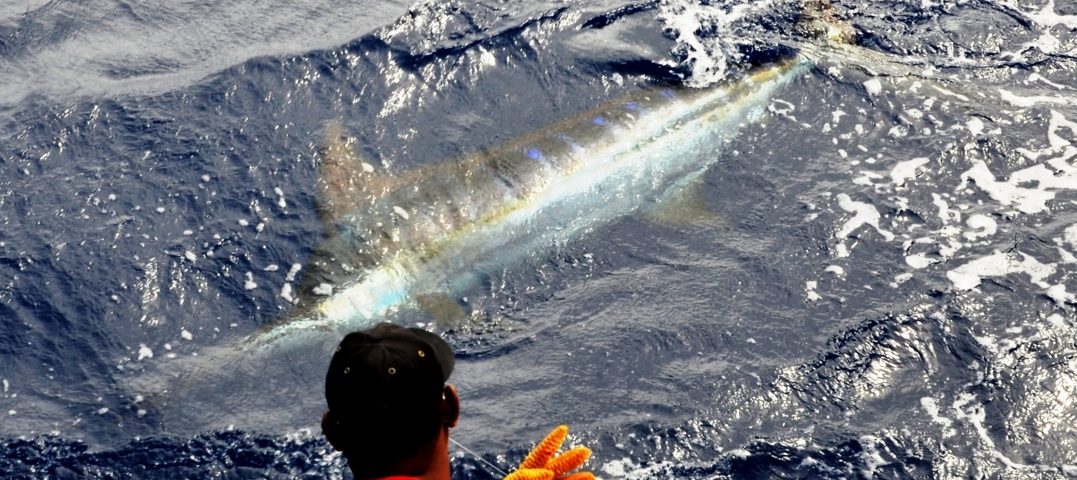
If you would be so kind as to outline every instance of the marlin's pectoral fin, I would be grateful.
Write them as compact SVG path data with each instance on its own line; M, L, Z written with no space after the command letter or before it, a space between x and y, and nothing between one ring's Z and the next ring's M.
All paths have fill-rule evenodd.
M467 317L467 313L460 304L446 294L442 293L427 293L418 295L415 298L421 309L433 317L437 324L443 326L454 326L458 324Z
M713 221L719 215L708 206L704 193L705 189L705 168L686 177L668 188L658 199L643 212L645 218L655 224L675 226L696 224Z
M358 152L355 139L347 135L341 121L331 120L325 126L320 154L320 177L318 181L319 194L319 211L326 223L332 223L364 203L370 203L379 196L392 189L397 180L390 174L376 171L376 167Z

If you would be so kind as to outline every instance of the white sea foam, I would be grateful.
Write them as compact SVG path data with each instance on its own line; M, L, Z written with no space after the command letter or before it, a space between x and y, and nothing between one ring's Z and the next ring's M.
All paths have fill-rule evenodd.
M1077 263L1077 258L1072 253L1060 247L1057 250L1060 257L1061 263L1070 264Z
M291 282L295 280L296 276L302 268L302 264L296 263L291 265L291 267L285 277L285 282Z
M973 395L968 393L961 393L952 405L955 416L958 420L963 420L972 426L977 433L981 440L990 450L993 456L1009 468L1024 470L1034 469L1034 466L1022 464L1013 461L998 450L986 427L984 425L986 417L986 411L982 405L974 402L977 398Z
M279 187L274 187L274 191L278 197L278 201L277 203L280 208L283 209L287 208L287 204L283 190Z
M312 289L312 293L316 295L325 296L329 296L333 294L334 289L332 284L326 283L321 283Z
M937 85L933 85L932 88L939 92L944 94L955 98L964 102L969 102L970 98L964 95L955 92ZM925 108L930 109L930 106L926 105L925 104Z
M927 397L923 397L921 400L921 405L935 423L943 427L943 437L946 438L950 437L956 434L956 431L953 427L953 420L942 415L939 405L933 398Z
M936 193L932 193L933 203L938 209L938 215L944 224L948 224L952 221L960 221L961 216L959 211L950 209L949 204L942 196Z
M914 269L922 269L939 262L940 260L928 257L926 254L920 253L905 256L905 260L908 265Z
M899 187L903 187L907 181L915 178L917 170L925 165L929 162L928 158L921 157L896 164L891 171L890 175L893 183Z
M146 358L153 358L153 354L152 350L145 345L141 343L138 352L137 360L140 361Z
M1077 248L1077 223L1067 228L1064 232L1063 236L1063 240L1067 243L1069 243L1072 247Z
M846 193L840 193L836 197L841 208L848 212L854 213L853 217L846 221L836 234L836 238L843 239L847 237L862 226L867 225L871 226L888 241L893 240L894 236L891 232L885 230L880 227L879 223L881 216L873 205L867 203L854 201Z
M1021 96L1005 89L999 89L1001 99L1019 107L1032 107L1039 104L1068 105L1074 103L1074 100L1066 97L1041 95L1031 96Z
M1044 156L1048 156L1057 155L1058 157L1049 162L1047 162L1058 168L1060 167L1059 162L1063 162L1077 155L1077 148L1074 148L1069 140L1064 139L1059 133L1062 130L1069 130L1072 135L1077 135L1077 122L1070 121L1064 115L1052 109L1049 121L1047 134L1049 146L1045 148L1037 150L1032 150L1021 148L1016 150L1030 160L1035 161Z
M756 2L745 1L741 3L725 2L713 4L703 4L688 0L666 0L659 3L659 19L668 31L672 33L680 51L685 57L682 63L692 69L687 81L689 85L699 87L710 85L726 80L731 62L738 60L740 54L735 44L737 36L731 34L732 27L741 24L750 23L755 16L778 10L778 6L788 0L763 0ZM720 32L716 35L701 36L700 32Z
M676 1L662 2L659 17L667 29L674 33L676 42L685 53L685 63L692 66L692 74L689 80L693 86L704 86L724 79L728 68L726 56L722 51L722 46L717 38L700 38L698 34L703 23L721 23L721 16L715 12L708 12L701 6L692 2L674 0Z
M1047 4L1037 12L1027 12L1026 15L1034 22L1042 26L1047 26L1062 25L1071 28L1077 28L1077 15L1061 15L1055 12L1055 0L1048 0Z
M983 279L987 277L999 277L1016 273L1023 273L1029 276L1032 283L1045 289L1049 287L1045 279L1056 271L1056 265L1049 263L1042 263L1027 254L1020 252L997 252L997 253L976 259L947 272L947 276L957 290L968 290L979 286Z
M1065 90L1071 88L1066 86L1049 80L1038 73L1033 73L1029 75L1029 81L1037 81L1061 90Z
M961 175L962 183L972 181L979 188L1003 205L1012 206L1021 212L1027 214L1043 212L1047 209L1047 202L1055 197L1054 189L1077 189L1077 171L1056 173L1041 164L1014 172L1008 181L998 181L987 166L982 160L976 160L971 168ZM1030 184L1036 184L1036 187L1022 187Z
M864 82L863 83L864 87L868 94L874 96L879 94L882 90L882 86L881 81L877 78L873 78Z
M971 216L966 220L966 224L975 231L967 231L963 233L964 237L970 240L975 240L981 238L993 236L997 231L997 222L991 217L981 214L976 214Z
M874 478L874 474L877 469L888 464L878 449L878 444L882 442L876 437L871 435L862 435L859 439L862 450L859 455L863 464L862 475L869 480Z
M976 117L972 117L965 123L968 129L972 135L976 136L980 135L983 131L984 127L984 123L980 118Z
M906 282L912 278L912 273L905 272L907 273L900 274L895 276L894 281L889 285L893 288L897 288L900 285Z
M1045 294L1050 298L1058 305L1073 304L1077 303L1077 296L1067 292L1067 287L1063 284L1056 284L1047 288Z
M862 175L859 177L853 179L852 182L857 185L870 186L874 185L875 180L878 180L884 178L883 176L871 171L861 171Z

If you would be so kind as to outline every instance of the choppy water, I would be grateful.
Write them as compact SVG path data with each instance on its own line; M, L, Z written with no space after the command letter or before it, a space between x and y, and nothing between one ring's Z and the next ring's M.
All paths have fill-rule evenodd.
M604 478L1077 478L1077 6L1049 1L838 2L833 10L861 33L858 49L819 52L796 26L799 2L444 2L410 5L380 2L227 2L127 2L90 0L0 5L0 470L15 478L182 478L339 477L344 467L317 434L328 345L313 344L281 353L264 373L197 361L290 314L290 296L324 230L315 210L320 141L325 123L341 119L361 152L379 167L399 172L464 156L530 132L644 86L671 82L702 86L737 78L748 66L804 48L814 66L776 94L763 114L699 155L706 169L674 212L651 197L609 220L491 271L467 295L468 321L442 332L460 353L455 380L465 407L455 439L506 468L549 427L564 422L596 452L590 466ZM457 478L493 478L483 465L462 453L453 460Z

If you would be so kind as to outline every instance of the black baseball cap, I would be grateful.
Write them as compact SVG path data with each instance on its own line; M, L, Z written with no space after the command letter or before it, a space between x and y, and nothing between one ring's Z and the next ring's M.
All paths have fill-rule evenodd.
M333 356L326 376L325 393L330 413L337 421L372 426L402 415L409 415L416 410L425 411L442 399L441 393L454 367L454 355L450 346L436 334L419 328L408 328L388 323L381 323L369 329L350 333L340 343Z

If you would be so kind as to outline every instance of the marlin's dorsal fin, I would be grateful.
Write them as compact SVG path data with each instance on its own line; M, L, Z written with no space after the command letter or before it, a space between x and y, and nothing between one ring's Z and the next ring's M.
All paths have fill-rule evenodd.
M333 222L339 219L360 205L371 203L395 186L397 179L390 174L377 172L376 167L362 156L355 147L355 139L347 135L341 122L336 120L328 121L324 130L321 151L320 177L318 181L319 195L319 212L325 222Z

